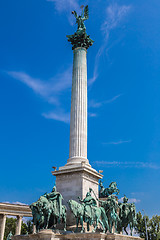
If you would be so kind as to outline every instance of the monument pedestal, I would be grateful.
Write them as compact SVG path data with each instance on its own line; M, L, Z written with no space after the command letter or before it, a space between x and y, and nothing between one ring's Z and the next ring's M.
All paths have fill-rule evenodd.
M36 234L24 235L23 236L21 235L14 236L13 235L12 240L40 240L38 239L45 240L142 240L142 238L138 237L131 236L119 234L115 234L95 233L71 233L63 234L51 232L53 231L49 229L47 230L43 230Z
M89 190L89 188L92 188L94 192L98 199L98 180L103 178L101 177L104 177L94 169L89 166L83 162L82 161L79 165L75 164L68 166L60 167L58 171L53 171L52 174L57 177L56 178L56 185L57 191L61 193L64 199L62 204L66 205L67 209L67 225L75 225L76 221L72 214L71 213L68 205L68 201L72 199L73 200L78 201L78 197L82 198L80 199L85 199L86 194Z

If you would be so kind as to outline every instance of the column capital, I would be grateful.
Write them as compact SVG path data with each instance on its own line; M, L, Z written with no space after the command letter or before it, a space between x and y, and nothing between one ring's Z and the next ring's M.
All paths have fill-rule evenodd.
M5 213L1 213L0 216L5 216L6 218L7 214Z

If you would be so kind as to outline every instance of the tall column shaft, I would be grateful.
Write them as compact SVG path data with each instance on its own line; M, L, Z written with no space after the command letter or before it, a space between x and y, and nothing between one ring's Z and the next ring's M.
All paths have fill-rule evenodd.
M2 215L4 214L0 215L0 240L3 240L4 236L5 228L6 219L6 215Z
M80 163L84 160L87 164L88 163L87 156L87 65L86 58L87 50L84 48L79 47L75 49L74 48L73 54L74 53L73 63L72 84L71 108L70 127L70 142L69 157L67 165Z

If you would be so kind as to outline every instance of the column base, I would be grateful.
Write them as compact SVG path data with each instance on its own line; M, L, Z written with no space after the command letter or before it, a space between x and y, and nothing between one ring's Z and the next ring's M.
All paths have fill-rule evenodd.
M86 165L90 167L92 166L89 164L89 160L87 158L83 157L71 157L67 160L67 164L63 167L58 168L61 169L65 167L71 166L71 165L73 166L84 165L82 166Z

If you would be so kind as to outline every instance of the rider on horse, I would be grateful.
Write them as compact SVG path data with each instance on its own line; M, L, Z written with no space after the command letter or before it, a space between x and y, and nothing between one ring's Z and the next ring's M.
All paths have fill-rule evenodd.
M90 221L93 221L93 215L94 207L98 206L97 205L97 204L96 200L91 196L91 192L92 190L93 189L89 188L89 192L87 192L86 196L83 200L79 198L79 201L83 203L81 204L84 204L84 210L85 218L88 217L92 220Z
M128 215L130 211L129 206L128 199L125 194L123 198L123 203L121 205L121 218L123 215L123 218L127 218Z
M105 198L115 193L118 194L119 194L120 191L117 187L117 186L116 182L111 182L108 188L104 188L103 183L101 180L99 184L100 188L99 193L99 198Z
M53 208L55 212L57 209L57 214L59 215L59 219L60 217L62 213L61 214L62 208L62 199L63 199L62 195L58 192L56 190L56 186L54 186L52 190L53 191L47 194L45 194L45 196L48 200L50 202L53 204Z

